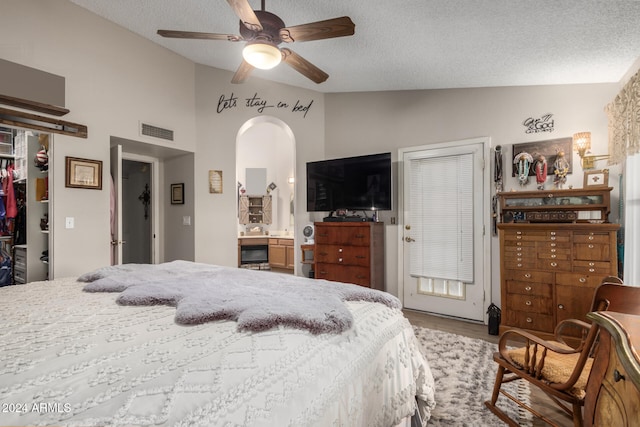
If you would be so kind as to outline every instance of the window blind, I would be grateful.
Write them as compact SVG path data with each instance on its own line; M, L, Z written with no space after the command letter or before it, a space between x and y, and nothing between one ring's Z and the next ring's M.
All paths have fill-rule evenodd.
M410 245L409 271L412 276L456 280L468 283L473 283L473 154L465 154L424 158L410 160L410 184L409 217L411 229L411 235L416 241Z

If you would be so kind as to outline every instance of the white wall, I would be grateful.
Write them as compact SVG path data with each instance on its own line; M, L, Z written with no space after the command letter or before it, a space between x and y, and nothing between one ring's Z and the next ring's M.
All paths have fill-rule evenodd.
M491 138L492 147L501 144L506 152L504 159L506 180L505 191L521 189L510 175L512 158L510 148L512 144L568 137L579 131L592 131L592 151L596 154L607 153L607 121L603 108L618 92L619 84L583 85L490 88L331 94L326 95L326 157L333 157L391 151L397 163L397 148L407 147L486 136ZM387 289L392 293L397 293L398 277L397 255L399 227L390 224L391 217L397 217L397 205L394 212L381 212L381 219L387 224L386 241L386 269ZM554 131L550 133L526 134L522 122L529 117L538 117L547 113L553 114ZM497 238L492 238L492 301L500 303L499 270L499 250ZM609 219L614 222L618 219L618 167L611 167L610 185L615 187L612 193L612 214ZM568 178L567 186L582 187L583 175L577 154L573 153L574 172ZM535 180L532 179L527 190L535 190ZM597 163L598 167L607 167L602 163ZM491 209L488 200L487 213Z
M53 255L54 261L52 277L72 276L109 263L109 147L111 135L191 151L195 149L195 99L194 64L179 56L64 0L2 0L2 23L0 27L0 58L66 77L66 106L71 112L61 119L87 125L88 139L58 135L54 136L53 180L54 186L53 225L55 229ZM103 161L103 191L64 188L64 156L72 156ZM174 130L176 139L172 144L139 135L138 124L140 120ZM64 229L64 217L75 217L75 229Z

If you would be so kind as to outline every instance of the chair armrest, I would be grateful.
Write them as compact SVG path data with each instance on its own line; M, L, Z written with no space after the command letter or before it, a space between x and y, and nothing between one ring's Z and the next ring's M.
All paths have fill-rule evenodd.
M579 351L582 349L590 328L590 324L578 319L565 319L558 323L554 331L555 340L561 343L575 348ZM571 330L580 332L580 337L579 335L580 342L578 346L568 344L566 340L568 339L576 340L578 337L574 335L565 335L565 330Z
M551 351L560 354L573 354L580 353L580 350L573 349L565 344L558 342L545 340L537 336L523 330L515 329L511 329L504 332L499 339L498 348L499 354L512 365L517 366L522 365L513 360L509 354L512 349L507 346L510 340L512 345L514 341L522 343L527 349L531 356L531 360L528 366L522 367L528 371L539 369L538 365L543 366L547 351Z

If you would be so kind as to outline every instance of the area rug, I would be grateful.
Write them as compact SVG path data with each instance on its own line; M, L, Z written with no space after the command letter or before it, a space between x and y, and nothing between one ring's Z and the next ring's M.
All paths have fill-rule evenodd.
M483 403L491 397L497 369L497 365L492 359L493 352L497 350L497 345L483 340L470 338L445 332L414 326L414 330L420 344L422 352L428 361L434 377L436 405L427 426L452 426L487 427L492 426L501 427L505 426ZM527 411L520 408L502 395L498 401L501 408L522 426L532 427L532 415ZM530 393L529 386L521 381L502 386L524 402L530 403Z

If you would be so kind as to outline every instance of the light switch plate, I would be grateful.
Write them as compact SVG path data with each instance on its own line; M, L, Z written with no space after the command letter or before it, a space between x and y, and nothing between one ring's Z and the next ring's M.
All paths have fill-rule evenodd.
M65 220L65 228L68 229L73 229L74 227L74 217L66 217Z

